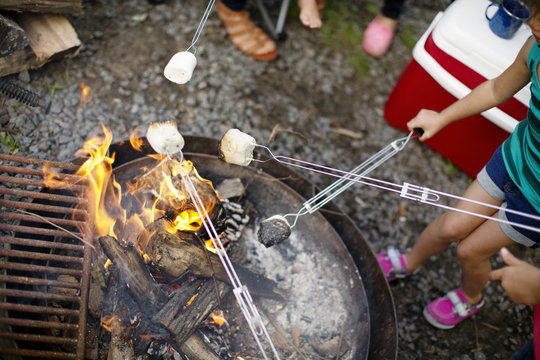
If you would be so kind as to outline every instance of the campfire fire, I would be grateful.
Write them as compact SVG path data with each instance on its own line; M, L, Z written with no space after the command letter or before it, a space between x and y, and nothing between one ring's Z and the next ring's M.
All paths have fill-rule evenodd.
M77 172L73 182L51 168L44 168L47 187L62 189L81 182L86 185L78 196L85 205L88 216L79 229L86 243L95 249L96 260L103 272L110 273L106 290L102 312L101 325L110 333L109 358L120 355L124 359L134 358L137 348L144 347L145 351L159 343L171 354L178 353L186 355L193 359L219 359L201 340L195 330L204 322L219 327L228 323L224 312L218 308L229 291L229 276L216 254L217 250L203 228L203 216L194 205L182 176L188 176L195 188L211 221L217 225L225 214L220 205L222 200L210 181L200 177L191 161L185 160L180 163L158 154L149 155L149 165L141 168L138 175L121 182L117 181L113 168L115 154L109 154L113 133L102 124L104 136L89 139L77 155L85 160ZM284 301L284 295L273 281L239 266L243 280L249 283L253 294ZM133 148L140 151L143 144L142 139L132 134L130 142Z
M164 223L167 231L174 233L181 231L196 232L200 230L202 225L202 218L190 203L188 193L179 179L180 171L189 175L195 183L197 188L202 190L204 204L209 215L220 200L210 181L201 178L191 162L186 160L181 164L182 169L174 162L167 161L164 155L150 155L158 161L155 167L145 170L143 175L126 185L129 196L137 201L137 207L130 203L129 210L122 203L123 198L122 187L115 179L112 171L115 155L107 155L112 141L112 132L102 125L105 137L96 137L88 140L76 155L87 159L76 172L87 186L85 192L79 197L89 200L88 209L89 217L80 231L85 237L86 242L94 246L97 238L108 235L136 244L135 238L148 224L165 217L171 221ZM59 180L62 176L53 170L45 168L45 183L50 188L65 188L72 184L68 180ZM133 149L140 150L143 143L142 139L131 137Z

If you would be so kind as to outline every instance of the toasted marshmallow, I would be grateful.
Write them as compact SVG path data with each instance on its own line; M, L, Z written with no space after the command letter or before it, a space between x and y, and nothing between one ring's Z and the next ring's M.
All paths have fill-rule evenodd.
M184 139L178 130L175 121L165 121L151 124L148 128L146 135L147 139L154 150L160 154L169 154L171 155L181 151L184 146Z
M244 166L247 166L253 159L253 151L256 145L256 140L248 134L244 133L237 129L229 129L221 139L219 150L219 157L228 163Z
M197 59L194 54L188 51L183 51L175 54L169 61L164 70L164 76L169 80L175 83L184 84L188 82L191 78L194 70L197 64Z
M289 238L291 231L291 227L287 220L283 216L279 215L275 215L266 219L261 222L260 227L257 234L258 236L258 241L266 247L268 248L275 245L280 243Z

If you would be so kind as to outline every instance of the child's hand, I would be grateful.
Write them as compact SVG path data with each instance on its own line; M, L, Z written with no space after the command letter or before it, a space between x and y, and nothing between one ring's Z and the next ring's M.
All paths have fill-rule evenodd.
M430 110L422 109L414 118L407 123L407 126L411 131L416 128L420 128L424 131L422 136L419 137L419 140L424 141L432 137L445 126L440 121L441 116L439 112L434 111Z
M500 255L507 266L497 270L490 272L490 280L500 280L503 288L511 300L517 304L534 305L540 303L540 269L524 261L520 260L511 254L506 248L501 248Z

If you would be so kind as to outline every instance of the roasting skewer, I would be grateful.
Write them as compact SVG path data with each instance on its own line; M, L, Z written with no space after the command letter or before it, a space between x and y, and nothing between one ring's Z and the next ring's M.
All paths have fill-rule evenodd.
M220 157L227 162L243 166L247 166L252 161L263 163L269 161L274 160L282 164L341 178L304 203L302 207L296 214L275 215L262 221L258 233L258 239L265 247L270 247L287 239L290 235L292 229L296 224L299 217L308 214L312 214L339 195L354 183L353 178L365 176L404 148L415 132L421 136L424 130L417 128L406 136L395 140L352 170L348 172L325 166L297 159L279 155L274 155L268 147L257 144L254 138L236 129L230 129L223 137L220 143ZM265 160L254 159L253 152L256 147L264 149L272 158ZM288 222L287 217L293 217L292 224Z
M260 340L263 335L266 338L273 352L275 359L279 360L280 358L269 334L255 305L247 287L242 284L225 249L200 197L191 179L184 169L181 164L184 160L182 149L184 145L184 140L177 128L175 123L170 121L151 124L148 129L146 136L151 146L156 152L166 156L171 161L178 165L181 170L180 173L182 181L194 205L202 220L203 225L206 231L210 236L211 241L233 287L233 292L252 333L265 360L268 358Z
M442 192L406 182L399 184L368 177L367 174L379 166L404 148L415 132L421 137L424 129L416 128L408 136L394 141L351 171L344 171L330 167L280 155L274 155L268 147L256 144L254 139L247 135L242 133L238 136L234 133L225 134L220 145L220 156L223 160L240 158L240 161L232 162L241 165L248 165L251 161L260 162L274 161L291 166L338 178L338 180L304 203L301 209L296 213L291 213L283 215L275 215L262 221L258 233L259 241L268 248L287 239L300 216L313 213L340 194L354 183L362 184L397 193L402 197L434 206L504 223L540 233L540 228L535 227L513 221L496 218L460 209L439 203L443 197L465 201L497 210L503 210L524 217L540 221L540 216L525 213ZM266 160L258 160L253 158L253 149L258 147L264 149L270 154L271 158ZM293 217L292 225L287 221L287 217Z
M196 55L197 51L195 46L200 36L213 7L215 3L215 0L210 0L200 21L194 35L190 46L186 50L178 52L172 56L164 69L163 73L166 78L171 81L178 84L184 84L190 81L194 70L197 64L197 60Z

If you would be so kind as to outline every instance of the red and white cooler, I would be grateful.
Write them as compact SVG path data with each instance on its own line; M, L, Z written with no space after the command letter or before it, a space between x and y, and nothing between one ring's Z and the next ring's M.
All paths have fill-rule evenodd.
M486 9L492 2L488 0L455 0L445 11L438 14L413 49L413 57L403 72L389 97L385 106L385 118L392 125L409 132L405 124L423 108L439 111L466 95L475 87L486 80L496 77L512 63L524 43L531 34L530 28L523 24L512 39L507 40L499 37L492 32L485 15ZM508 136L518 122L526 118L530 96L528 85L503 104L480 114L451 124L425 143L458 166L470 176L475 177L497 148Z

